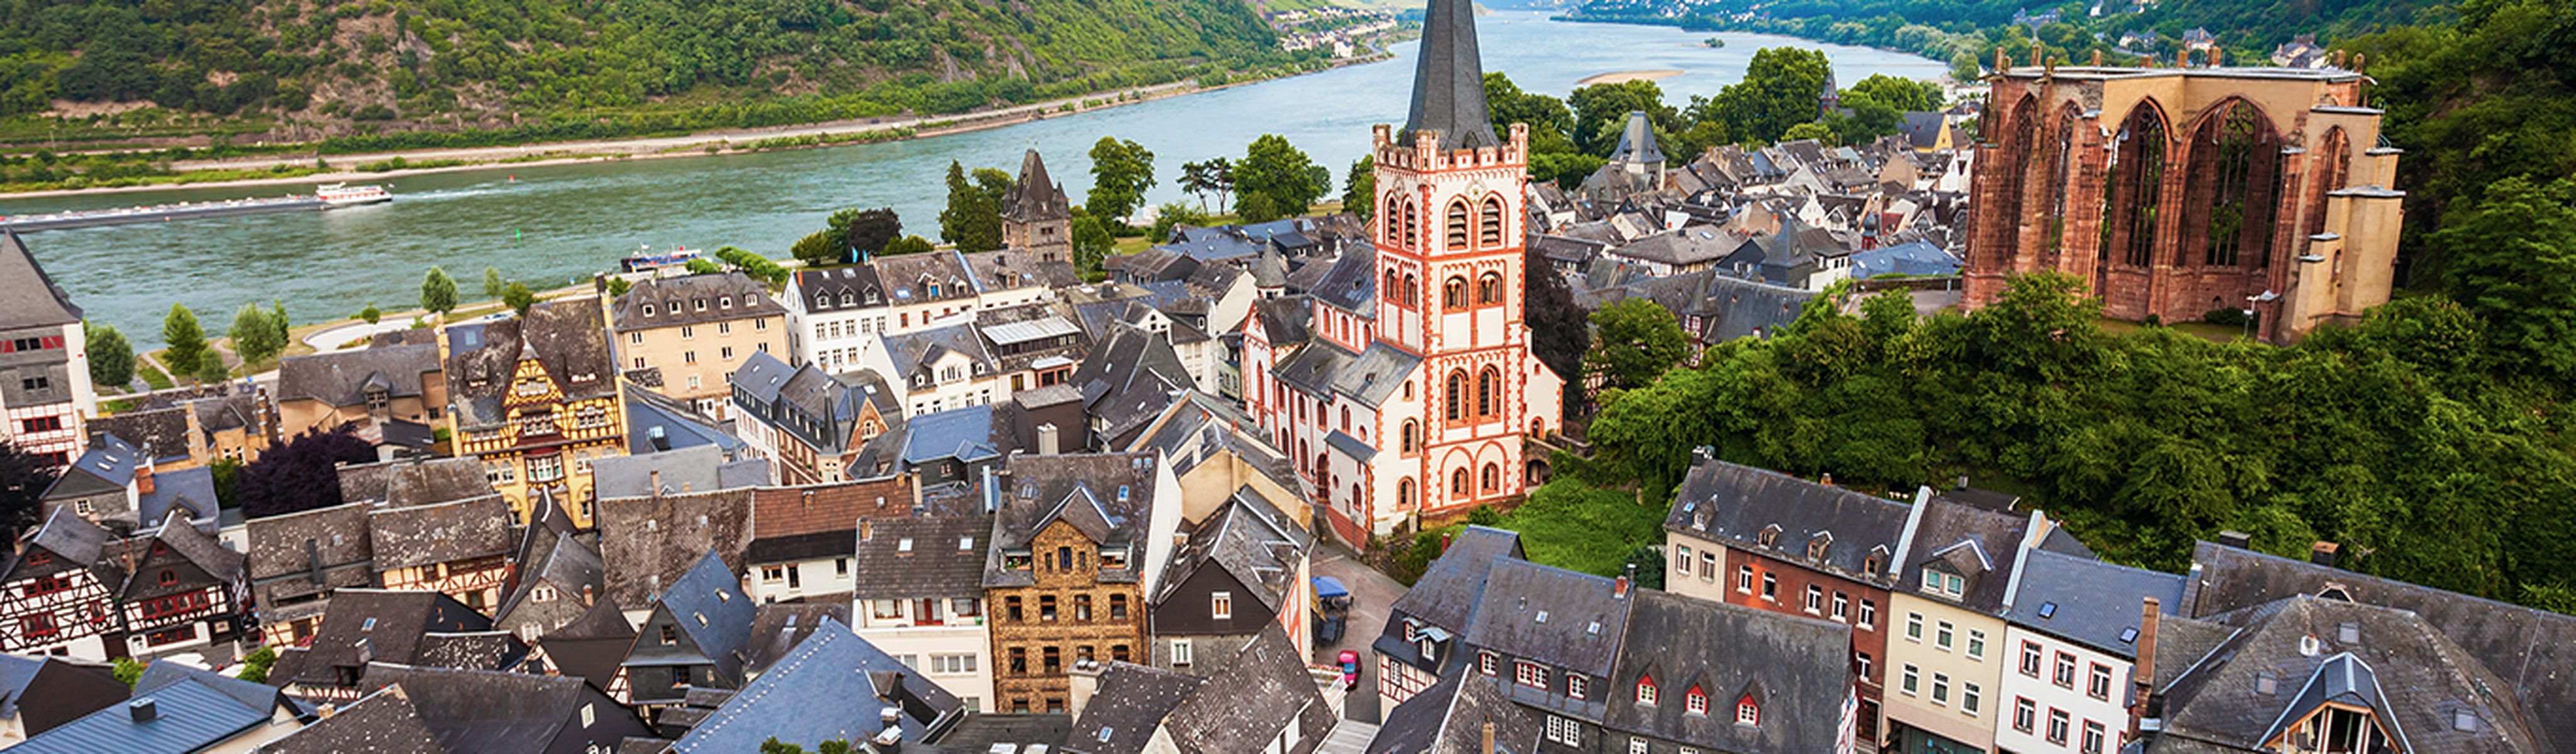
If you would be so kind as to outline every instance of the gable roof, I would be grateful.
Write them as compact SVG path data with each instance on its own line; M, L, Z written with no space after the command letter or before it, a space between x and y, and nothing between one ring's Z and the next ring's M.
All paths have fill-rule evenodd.
M1049 524L1062 520L1102 545L1151 545L1144 541L1155 505L1180 505L1180 500L1156 500L1159 460L1154 453L1095 453L1010 457L1006 462L1007 489L1001 491L992 546L987 548L984 586L1026 586L1031 578L1028 572L1002 568L1002 552L1023 547ZM1128 573L1102 570L1103 580L1133 579L1147 562L1142 550L1130 553Z
M445 374L458 427L483 427L503 421L502 406L520 362L533 356L567 401L614 395L619 382L600 305L595 298L583 297L537 303L524 317L449 327L442 332L448 343Z
M1651 590L1639 590L1624 649L1610 678L1605 725L1697 748L1754 754L1832 751L1837 743L1841 706L1853 689L1850 629L1842 624L1775 613ZM1682 696L1695 685L1709 697L1713 714L1689 715ZM1755 725L1736 724L1733 705L1747 694L1754 696L1759 710ZM1658 705L1637 704L1636 688L1641 679L1651 679L1658 689Z
M788 656L805 640L834 625L846 627L851 619L851 603L833 601L809 603L775 603L759 605L750 628L744 663L747 674L757 675Z
M1999 616L2010 596L2010 576L2033 517L1997 512L1937 497L1925 502L1911 540L1914 548L1896 582L1897 588L1914 589L1920 584L1922 571L1937 564L1945 571L1962 576L1967 583L1956 604L1966 609ZM1803 554L1804 540L1791 541L1783 538L1778 549Z
M564 734L585 735L582 731L565 729L579 725L577 716L582 706L591 705L596 727L626 728L639 735L646 730L633 713L586 688L580 678L509 672L414 667L376 663L366 669L367 685L378 689L400 684L422 725L429 729L447 752L543 751Z
M1465 672L1450 672L1418 694L1386 712L1383 725L1366 750L1372 754L1485 754L1481 747L1482 727L1490 723L1495 729L1496 754L1536 754L1542 733L1541 717L1506 698L1499 685Z
M975 597L981 595L985 560L994 518L990 515L937 515L870 522L864 537L858 537L851 561L856 600Z
M2135 660L2137 633L2141 628L2144 597L2158 598L2163 615L2179 613L2185 586L2184 576L2124 566L2037 548L2028 555L2015 604L2002 615L2008 622L2071 641L2117 657Z
M511 548L508 503L496 494L443 503L371 510L367 520L375 554L374 567L380 572L439 563L449 563L507 554Z
M0 654L0 719L16 720L21 733L34 736L74 719L125 701L131 690L115 678L110 666L55 657L34 657Z
M1455 535L1441 555L1410 588L1393 603L1391 610L1452 631L1467 631L1481 601L1494 565L1503 560L1518 560L1524 557L1517 534L1509 531L1471 525Z
M274 689L161 660L154 661L138 679L132 699L83 716L9 748L13 754L96 754L103 751L124 754L183 754L201 750L240 735L269 721L272 713L282 705L294 710ZM154 712L149 720L136 722L134 708L147 703Z
M401 685L391 685L341 708L333 715L322 718L259 748L260 754L339 754L361 752L368 754L450 754L439 742L435 733L423 722Z
M1263 750L1264 745L1279 738L1282 730L1296 728L1299 741L1320 741L1336 722L1306 665L1307 657L1276 624L1264 624L1264 629L1231 660L1173 708L1161 722L1183 754L1230 754Z
M1681 484L1665 525L1666 530L1724 542L1730 547L1757 552L1837 576L1882 586L1893 585L1908 525L1910 506L1856 491L1811 482L1776 472L1722 461L1704 459L1696 462ZM1808 542L1827 532L1832 536L1821 561L1806 558ZM1881 570L1865 573L1866 558L1873 552L1885 553ZM1760 533L1776 525L1779 531L1771 548L1760 546Z
M363 668L376 661L410 664L421 662L430 635L486 632L492 630L491 620L448 595L434 591L343 588L334 592L317 628L306 646L282 650L270 676L270 683L338 686L340 668ZM514 653L505 652L502 658L515 665Z
M381 388L389 398L423 398L424 376L441 371L436 343L381 346L286 358L279 362L275 399L281 403L308 399L334 406L364 405L369 387Z
M1111 660L1100 665L1097 689L1075 721L1067 747L1094 754L1141 754L1157 728L1194 692L1207 683L1208 679L1184 673Z
M1173 595L1188 575L1204 567L1220 567L1251 592L1265 611L1274 613L1284 607L1282 601L1292 593L1310 538L1269 507L1265 500L1243 487L1202 521L1175 553L1160 584L1162 593L1151 596L1151 602L1158 605Z
M2496 674L2529 713L2536 739L2545 750L2576 745L2576 684L2567 681L2576 677L2576 616L2568 616L2201 541L2193 554L2201 575L2186 586L2182 609L2195 617L2219 614L2291 596L2321 594L2330 588L2354 601L2410 611Z
M836 739L861 742L887 729L886 713L891 712L902 742L919 742L936 722L960 714L962 703L952 694L863 639L837 620L828 619L784 658L732 696L671 747L675 753L756 751L767 738L805 743Z
M616 297L611 303L615 331L622 332L785 315L785 309L770 298L764 285L736 270L665 278L650 278L634 283L625 295Z
M623 605L647 606L709 555L739 565L751 539L750 517L752 489L737 489L701 493L599 500L597 504L600 530L620 533L601 540L606 595Z

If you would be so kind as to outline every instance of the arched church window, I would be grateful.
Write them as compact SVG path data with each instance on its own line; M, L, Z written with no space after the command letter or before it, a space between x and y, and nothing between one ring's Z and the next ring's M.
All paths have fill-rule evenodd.
M1499 465L1488 463L1483 466L1482 475L1483 491L1488 494L1498 493L1500 489L1500 480Z
M1487 197L1482 204L1479 231L1480 243L1488 247L1502 246L1504 229L1503 203L1496 197Z
M1419 437L1419 424L1415 420L1407 419L1402 423L1401 452L1406 453L1412 453L1418 449Z
M1452 497L1458 499L1468 499L1472 497L1473 490L1470 485L1469 472L1466 468L1461 467L1453 471L1450 492Z
M1495 367L1487 366L1479 374L1477 380L1478 404L1478 415L1482 417L1492 417L1499 412L1499 394L1500 387L1499 372Z
M1386 243L1391 246L1400 246L1402 242L1400 220L1402 216L1402 206L1400 194L1389 193L1386 200L1386 206L1380 218Z
M1448 377L1444 413L1447 419L1454 421L1462 419L1462 409L1467 377L1464 370L1453 370Z
M1479 305L1493 305L1503 303L1503 285L1501 276L1496 272L1487 272L1480 276L1477 284Z
M1420 237L1418 211L1417 206L1408 200L1403 209L1403 230L1404 234L1402 246L1407 249L1418 249Z
M1452 250L1461 250L1468 247L1468 220L1469 214L1466 204L1462 201L1452 201L1446 213L1445 238L1445 248Z
M1444 285L1444 307L1450 310L1458 310L1468 308L1470 304L1468 298L1466 278L1452 276Z

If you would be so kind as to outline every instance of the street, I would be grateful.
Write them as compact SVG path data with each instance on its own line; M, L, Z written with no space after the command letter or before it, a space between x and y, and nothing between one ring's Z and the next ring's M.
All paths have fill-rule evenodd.
M1358 652L1361 659L1359 682L1346 702L1345 719L1373 724L1382 722L1383 715L1377 690L1377 672L1369 645L1383 629L1393 601L1405 591L1404 586L1360 561L1339 543L1327 543L1317 549L1310 569L1315 576L1330 576L1340 580L1352 593L1353 603L1341 641L1330 645L1317 644L1312 661L1318 664L1334 664L1340 651L1347 649Z

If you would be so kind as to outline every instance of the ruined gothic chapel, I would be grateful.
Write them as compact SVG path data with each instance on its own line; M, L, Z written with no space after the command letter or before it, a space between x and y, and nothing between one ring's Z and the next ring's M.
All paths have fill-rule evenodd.
M1380 124L1373 135L1375 190L1372 248L1343 253L1315 287L1304 327L1268 327L1259 308L1246 328L1246 406L1311 483L1337 537L1359 543L1421 516L1450 513L1525 493L1536 474L1522 438L1559 429L1562 379L1535 359L1523 319L1526 128L1517 124L1499 136L1489 122L1470 0L1430 0L1408 121L1400 132Z
M2349 320L2390 297L2403 194L2391 188L2399 152L2380 141L2381 111L2361 106L2367 77L2342 69L2230 68L2010 67L1998 64L1976 151L1965 291L1968 306L1984 305L2001 293L2009 276L2051 269L2073 275L2103 301L2106 316L2129 320L2196 321L2216 309L2253 309L2265 340L2293 340L2322 323Z

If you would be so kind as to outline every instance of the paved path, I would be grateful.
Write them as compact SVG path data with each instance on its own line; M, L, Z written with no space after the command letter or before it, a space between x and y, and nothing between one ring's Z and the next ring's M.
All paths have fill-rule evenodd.
M1365 754L1367 746L1373 741L1379 726L1346 719L1335 727L1317 750L1321 754Z
M1383 721L1375 667L1370 645L1384 628L1392 604L1407 588L1358 560L1348 550L1337 544L1328 544L1316 551L1310 570L1317 576L1331 576L1343 582L1353 593L1354 605L1346 622L1346 629L1341 641L1328 645L1319 643L1313 654L1316 664L1334 664L1340 651L1347 649L1360 652L1362 668L1358 684L1346 702L1345 719L1374 725Z

